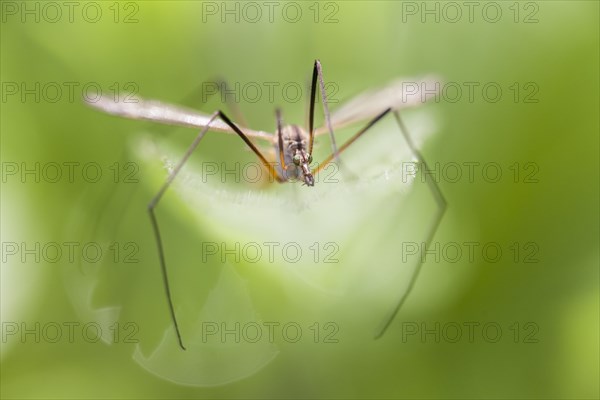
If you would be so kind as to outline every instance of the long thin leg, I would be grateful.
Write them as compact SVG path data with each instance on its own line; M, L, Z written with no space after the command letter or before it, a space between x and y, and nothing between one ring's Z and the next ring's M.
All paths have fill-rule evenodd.
M287 170L287 166L285 163L284 153L283 148L282 125L282 120L281 113L280 109L276 109L277 131L279 147L279 156L280 164L282 172L284 172Z
M175 314L175 310L171 296L171 291L167 274L167 266L165 260L165 255L156 217L154 210L165 192L169 187L185 163L192 154L206 133L209 129L211 124L217 116L224 122L231 127L254 152L263 163L269 172L270 176L279 181L283 180L274 168L244 133L220 110L212 114L207 124L194 140L179 163L175 167L156 195L152 199L148 205L148 210L154 232L163 279L164 284L172 320L180 347L184 350L185 349Z
M376 123L391 111L391 108L389 108L371 120L365 127L360 130L352 137L345 143L339 148L338 155L345 150L361 136L367 131ZM334 159L336 155L335 151L321 163L313 172L314 176L315 175Z
M405 302L414 287L423 264L422 257L423 253L426 252L438 228L447 207L447 203L439 187L433 178L426 181L432 193L438 208L433 224L427 233L425 247L422 249L421 256L406 290L401 297L389 316L384 320L382 325L375 337L376 340L383 335L390 325ZM429 170L426 162L422 154L414 144L400 116L398 111L394 111L394 115L402 133L409 147L425 170Z
M314 96L316 92L315 81L315 76L317 74L321 91L323 108L325 116L326 124L328 128L330 136L332 148L332 153L335 160L339 165L339 155L340 151L338 151L333 130L329 111L325 86L320 60L315 60L313 75L313 82L311 90L311 109L314 109ZM310 142L309 153L312 154L312 147L314 135L312 127L310 127ZM312 113L314 118L314 110ZM309 121L312 120L309 116Z
M173 181L179 172L208 130L210 125L219 113L215 112L211 116L207 126L203 128L186 152L184 156L176 166L158 192L153 198L148 205L148 209L157 245L164 286L167 298L170 313L175 329L179 345L181 349L186 350L182 340L174 309L170 288L161 237L158 224L154 210L165 192Z
M268 162L266 159L258 149L240 129L224 114L220 111L218 111L218 115L220 119L232 128L241 138L253 151L259 158L268 171L271 178L279 182L286 180L278 174L273 164Z
M314 110L315 106L316 88L317 78L318 72L317 65L318 59L314 65L311 83L310 99L309 108L309 154L312 154L314 141Z
M265 158L262 154L241 130L224 114L220 110L211 115L206 127L203 128L186 152L183 158L180 160L158 192L149 203L148 210L156 240L165 291L167 297L170 314L174 325L179 345L184 351L186 349L183 343L173 304L168 277L163 246L157 219L154 211L159 202L164 194L193 152L197 147L201 140L209 129L211 124L217 116L231 127L257 155L261 160L270 173L272 178L280 180L279 176L273 166Z
M224 79L219 78L214 81L203 81L200 90L197 88L193 91L189 93L178 103L185 104L196 104L198 101L199 93L202 93L205 84L213 82L217 84L218 92L228 91L229 87L227 83ZM235 119L240 122L243 126L247 126L246 121L237 103L228 102L226 97L225 102L234 116ZM147 121L146 124L149 128L156 131L174 129L170 126L157 124L155 122ZM202 104L211 96L217 92L211 92L201 98L199 102ZM125 151L120 158L124 161L120 164L124 164L127 160ZM106 202L107 204L115 191L111 191ZM103 210L98 215L100 221L103 217Z

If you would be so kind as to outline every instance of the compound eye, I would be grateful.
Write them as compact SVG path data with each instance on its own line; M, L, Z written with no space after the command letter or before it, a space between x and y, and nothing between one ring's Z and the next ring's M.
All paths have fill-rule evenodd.
M301 160L301 156L297 154L293 156L293 163L298 166L299 165L300 165Z
M309 154L308 157L308 162L309 164L312 163L313 159L312 155Z

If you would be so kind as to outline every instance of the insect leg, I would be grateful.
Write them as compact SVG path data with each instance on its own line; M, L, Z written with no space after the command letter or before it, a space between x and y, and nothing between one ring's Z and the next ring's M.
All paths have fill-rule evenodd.
M308 124L309 128L308 133L309 131L309 154L312 154L314 141L314 112L315 102L317 77L318 73L317 68L317 62L316 60L314 65L311 83L310 96L310 101L308 105L309 111L309 119Z
M447 207L447 203L439 187L434 179L428 179L427 183L433 196L438 208L435 218L426 236L425 246L421 251L421 255L426 252L438 228ZM423 264L422 257L420 257L417 265L412 275L407 288L390 314L383 322L382 326L375 335L375 339L380 338L385 332L400 310L414 287ZM407 143L410 149L417 159L420 165L426 170L428 170L428 166L422 154L414 144L400 116L398 111L394 111L394 116Z
M272 179L278 182L284 182L285 178L280 176L274 166L273 163L269 163L260 151L240 129L240 128L231 121L225 114L218 110L217 114L221 120L231 127L232 130L239 135L241 139L245 142L258 157L266 168L271 178ZM278 124L281 122L278 118Z
M318 77L322 99L323 108L326 122L330 135L333 157L339 165L339 153L335 139L329 111L325 86L320 60L315 60L313 71L313 77L311 89L311 111L309 119L309 126L311 121L314 121L314 99L316 92L316 78ZM309 127L310 131L310 144L309 151L312 155L313 136L314 137L313 127Z
M287 166L285 163L284 152L283 148L282 125L282 120L281 113L280 109L276 109L277 130L278 140L278 145L280 165L283 172L287 171Z
M361 136L366 132L376 123L392 110L389 108L371 120L365 127L360 130L338 149L337 155L341 153L345 150ZM321 163L313 172L314 176L315 175L334 159L336 155L335 151Z
M167 296L170 314L175 328L178 341L180 347L185 350L176 317L173 304L167 272L164 251L158 223L154 211L160 200L183 166L197 147L199 143L209 129L211 124L217 116L234 130L242 139L255 153L263 163L269 172L272 178L281 181L281 179L277 173L273 165L269 163L259 150L237 126L220 110L212 114L207 124L198 135L186 152L184 156L175 167L161 188L148 205L148 212L149 212L158 250L165 291Z
M152 199L147 207L150 217L159 255L159 260L162 273L165 292L167 297L170 314L174 325L179 345L181 349L186 350L182 340L174 309L167 272L164 252L158 224L154 210L162 197L181 169L198 145L201 140L209 129L210 125L219 113L215 112L211 116L207 125L200 132L177 165L169 175L167 179L157 193Z
M189 106L206 103L211 96L220 92L230 93L229 86L225 80L220 78L213 81L203 81L200 86L196 88L185 96L179 103ZM100 225L105 220L108 207L113 203L116 191L111 189L100 203L100 209L91 225L90 233L90 237L95 238ZM157 134L168 135L168 130L174 129L170 126L166 125L157 125L154 121L146 122L147 129L152 131ZM242 125L247 126L247 125L237 103L225 101L227 105L234 116ZM127 156L127 152L124 151L119 160L118 165L132 165ZM209 92L204 95L205 88L211 83L216 84L218 90ZM118 231L122 218L115 218L117 222L113 229L115 234ZM125 211L130 202L128 199L125 205L118 207L121 213ZM132 198L137 188L133 185L127 198ZM82 267L80 259L80 270Z

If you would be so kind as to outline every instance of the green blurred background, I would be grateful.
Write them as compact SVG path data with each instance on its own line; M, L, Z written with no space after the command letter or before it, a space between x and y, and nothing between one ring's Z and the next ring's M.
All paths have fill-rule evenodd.
M236 8L235 2L100 2L91 7L78 2L70 22L67 6L61 5L61 17L43 3L2 2L1 50L2 214L2 398L598 398L599 392L598 39L599 2L520 2L476 3L472 19L463 3L370 1L292 3L303 12L297 23L287 22L280 12L286 3L277 3L272 23L261 1L262 19L252 23L253 11L240 4L240 21L221 13L223 7ZM344 287L347 304L335 307L311 297L279 264L250 272L237 265L237 278L218 280L233 270L224 264L188 272L184 267L187 252L218 229L210 221L198 227L192 219L201 212L170 195L159 214L169 246L179 312L192 320L212 292L227 318L258 313L279 321L301 321L306 333L311 322L339 317L337 343L279 341L260 348L222 344L182 355L174 343L145 205L161 184L160 157L153 163L140 155L138 139L152 132L159 147L176 144L180 155L194 130L164 129L101 115L80 103L81 87L90 81L109 91L133 81L143 96L179 103L204 81L222 77L234 82L305 82L315 58L322 60L326 80L338 83L340 101L367 88L380 86L397 77L435 73L446 82L479 83L471 102L465 89L457 102L448 97L424 107L437 128L422 150L429 163L498 162L504 175L498 183L489 183L476 174L474 181L439 182L449 206L434 240L440 243L498 243L505 253L499 262L428 260L411 297L384 337L376 342L367 334L377 326L368 315L377 307L378 318L387 308ZM7 255L5 243L44 243L68 241L114 243L136 243L140 263L107 262L92 267L73 262L38 262ZM94 161L110 176L112 163L136 162L138 183L130 184L104 179L93 185L80 178L54 183L5 175L9 166ZM131 332L124 324L135 322L137 345L120 340L111 345L63 338L57 342L9 333L7 329L91 322L111 317L119 307L119 334ZM304 121L304 101L275 104L264 96L256 103L239 102L252 128L272 131L274 106L281 105L287 121ZM199 159L254 160L235 138L212 135ZM430 223L435 207L417 195L413 199L424 212L406 225L403 232L417 231ZM498 325L503 330L496 343L476 328L473 340L467 338L466 323ZM53 92L22 96L20 84L32 87L55 82L65 89L55 102ZM358 240L355 245L374 271L386 256ZM504 90L498 102L487 101L480 88L492 81ZM155 364L145 362L166 331L166 341ZM441 335L406 335L409 328L437 329ZM525 183L526 164L537 166L536 182ZM177 385L165 376L187 374L192 383ZM230 184L227 190L243 193L260 190L251 186ZM529 243L534 243L536 263L524 263ZM329 279L344 281L345 263ZM460 325L463 336L454 343L451 328ZM424 9L439 10L439 21L434 14L421 15ZM214 103L198 107L209 113L218 106ZM70 82L75 85L73 100L65 88ZM96 8L102 12L98 22L92 22ZM457 3L463 16L454 22ZM284 221L264 221L285 228ZM514 181L514 163L521 174ZM514 242L520 250L515 263Z

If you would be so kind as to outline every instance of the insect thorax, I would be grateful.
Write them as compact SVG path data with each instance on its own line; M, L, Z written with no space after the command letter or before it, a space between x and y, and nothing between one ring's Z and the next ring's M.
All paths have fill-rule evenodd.
M301 170L294 165L293 161L293 157L297 150L301 150L308 153L309 136L307 132L297 125L287 125L282 127L283 152L285 163L288 167L287 172L283 175L282 167L279 164L279 140L277 131L274 136L274 146L276 157L277 168L279 173L286 177L296 179L300 179L302 175Z

